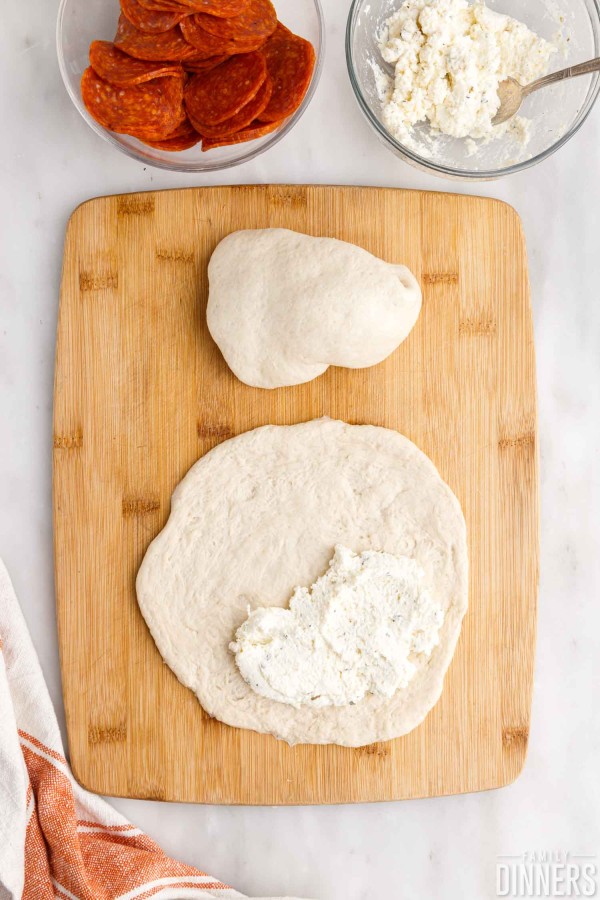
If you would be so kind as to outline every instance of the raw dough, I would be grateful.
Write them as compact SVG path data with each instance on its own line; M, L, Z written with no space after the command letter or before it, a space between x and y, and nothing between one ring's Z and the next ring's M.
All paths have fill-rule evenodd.
M329 238L317 238L285 229L235 231L224 239L214 251L208 269L210 287L207 316L209 330L229 366L241 381L254 387L273 388L301 384L318 377L331 365L361 369L378 364L393 352L412 330L421 309L421 291L414 277L405 266L389 264L353 244Z
M137 591L140 608L162 655L179 679L194 691L206 711L227 724L269 733L290 742L325 743L359 746L400 736L419 724L439 698L467 606L467 548L465 523L458 501L430 461L413 443L393 430L371 426L355 426L323 418L295 426L264 426L222 443L198 461L175 490L168 524L150 545L137 576ZM324 572L338 542L358 553L368 548L413 557L424 572L429 591L446 612L439 643L408 684L389 700L372 694L354 706L298 709L257 695L241 677L229 645L251 606L286 606L296 584L311 584Z

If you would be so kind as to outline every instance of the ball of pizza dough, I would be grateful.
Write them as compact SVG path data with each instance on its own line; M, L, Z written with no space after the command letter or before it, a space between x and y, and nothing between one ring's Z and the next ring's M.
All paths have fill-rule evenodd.
M207 321L210 332L230 368L241 381L251 386L270 389L305 383L319 376L330 366L364 368L378 364L390 355L408 335L416 323L421 307L421 291L415 278L405 266L387 263L353 244L329 238L317 238L285 229L235 231L219 243L209 262L209 294Z

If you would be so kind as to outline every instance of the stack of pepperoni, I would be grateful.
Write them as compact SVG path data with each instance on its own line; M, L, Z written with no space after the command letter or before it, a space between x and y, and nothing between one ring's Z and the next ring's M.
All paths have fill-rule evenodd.
M279 23L271 0L121 0L121 14L114 43L94 40L90 48L90 66L83 74L81 87L83 103L97 122L111 131L129 134L151 146L168 151L182 151L202 142L202 150L253 140L276 130L300 105L310 84L315 62L314 46Z

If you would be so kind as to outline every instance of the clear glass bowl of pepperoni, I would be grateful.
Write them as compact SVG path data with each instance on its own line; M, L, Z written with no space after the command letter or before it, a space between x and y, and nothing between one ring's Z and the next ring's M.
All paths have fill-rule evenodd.
M272 0L241 0L61 0L57 24L57 51L62 77L71 99L85 121L102 138L133 159L152 166L179 172L203 172L233 167L257 157L284 138L298 122L310 102L319 81L324 53L324 22L320 0Z

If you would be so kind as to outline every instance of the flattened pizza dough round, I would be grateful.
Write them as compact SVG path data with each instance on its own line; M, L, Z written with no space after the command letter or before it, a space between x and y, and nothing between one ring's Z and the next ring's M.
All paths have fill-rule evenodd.
M334 743L353 747L395 738L417 727L437 701L457 642L468 601L466 528L460 505L431 462L411 441L391 429L321 419L294 426L264 426L222 443L195 463L173 494L170 519L147 551L137 577L138 603L161 654L182 683L192 689L207 712L227 724L272 734L291 743ZM296 585L310 585L325 572L337 543L359 552L371 549L414 558L424 571L429 591L446 612L439 642L428 659L416 659L417 671L408 685L388 699L371 694L355 705L300 709L257 695L240 675L229 645L251 606L287 606Z

